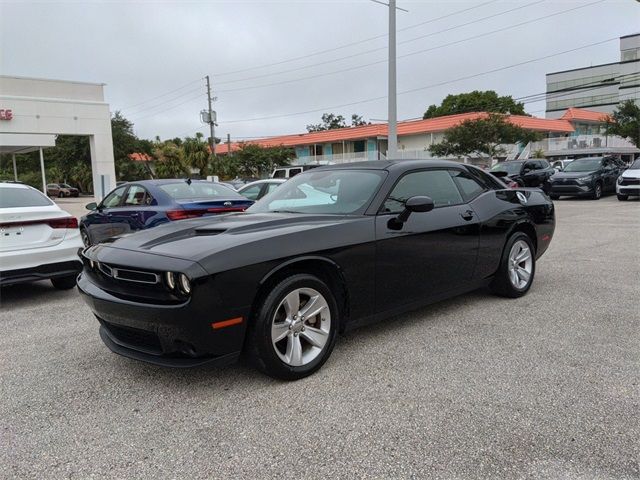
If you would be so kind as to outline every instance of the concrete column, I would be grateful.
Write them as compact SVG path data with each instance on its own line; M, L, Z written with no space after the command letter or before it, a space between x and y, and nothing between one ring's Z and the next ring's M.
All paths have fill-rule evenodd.
M43 191L45 195L47 194L46 179L44 162L43 149L41 146L39 149L40 162L42 179Z
M15 154L12 154L12 158L14 175L14 179L17 183L18 179L17 168L16 162L16 158Z
M104 129L102 133L96 133L90 137L90 147L94 197L96 201L100 200L115 187L116 180L112 141L111 127L109 121L108 128Z

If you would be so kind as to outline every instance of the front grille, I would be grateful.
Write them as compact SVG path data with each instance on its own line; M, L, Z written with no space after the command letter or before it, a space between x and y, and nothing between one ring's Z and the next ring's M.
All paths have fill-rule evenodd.
M119 266L106 264L102 262L96 262L94 268L94 269L99 271L107 277L127 282L132 282L153 285L161 283L161 278L160 274L154 272L138 270L134 270L127 268L123 268Z
M621 183L620 181L620 185L624 186L629 185L640 185L640 179L631 178L627 178L623 177Z
M133 348L133 349L155 354L162 354L162 349L160 341L158 337L155 333L148 331L135 328L122 326L110 323L103 320L102 322L112 336L124 345Z
M559 180L553 181L552 185L555 186L564 186L579 185L577 181L569 179L565 179L567 180Z

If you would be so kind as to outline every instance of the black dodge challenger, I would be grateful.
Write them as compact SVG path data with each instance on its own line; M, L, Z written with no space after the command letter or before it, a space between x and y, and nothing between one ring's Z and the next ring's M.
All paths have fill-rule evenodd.
M405 160L365 162L323 167L299 174L249 208L246 212L174 222L86 249L83 253L84 267L77 286L99 321L101 338L114 353L161 365L182 367L234 361L244 351L258 368L269 375L284 379L299 379L319 369L331 354L338 332L485 286L503 297L524 296L533 282L536 260L547 250L555 228L554 205L540 189L508 189L498 180L476 168L454 162Z

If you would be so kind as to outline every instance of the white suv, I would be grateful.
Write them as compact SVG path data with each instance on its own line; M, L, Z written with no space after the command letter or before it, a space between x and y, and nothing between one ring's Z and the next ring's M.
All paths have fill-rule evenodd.
M77 253L83 246L78 227L78 220L61 209L53 202L39 191L27 185L14 183L0 183L0 286L49 279L55 288L66 289L75 287L77 275L83 266Z
M629 168L622 173L618 178L616 184L616 191L618 200L622 201L626 201L629 196L640 196L640 158L634 161Z

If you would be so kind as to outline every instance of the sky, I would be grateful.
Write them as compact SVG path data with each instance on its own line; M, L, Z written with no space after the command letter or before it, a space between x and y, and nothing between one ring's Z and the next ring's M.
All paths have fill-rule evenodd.
M209 132L200 121L199 112L207 106L204 75L211 76L218 122L215 136L236 140L304 132L307 124L318 123L323 112L339 113L349 120L353 112L375 122L387 119L387 57L388 7L372 1L305 1L70 1L8 2L0 0L0 74L105 83L105 101L134 123L135 133L142 138L172 138ZM640 32L640 2L633 0L445 0L412 1L398 0L397 22L397 63L398 119L420 118L430 104L439 103L448 94L490 89L518 98L545 93L545 73L619 61L619 36ZM544 101L526 102L526 111L544 117Z

